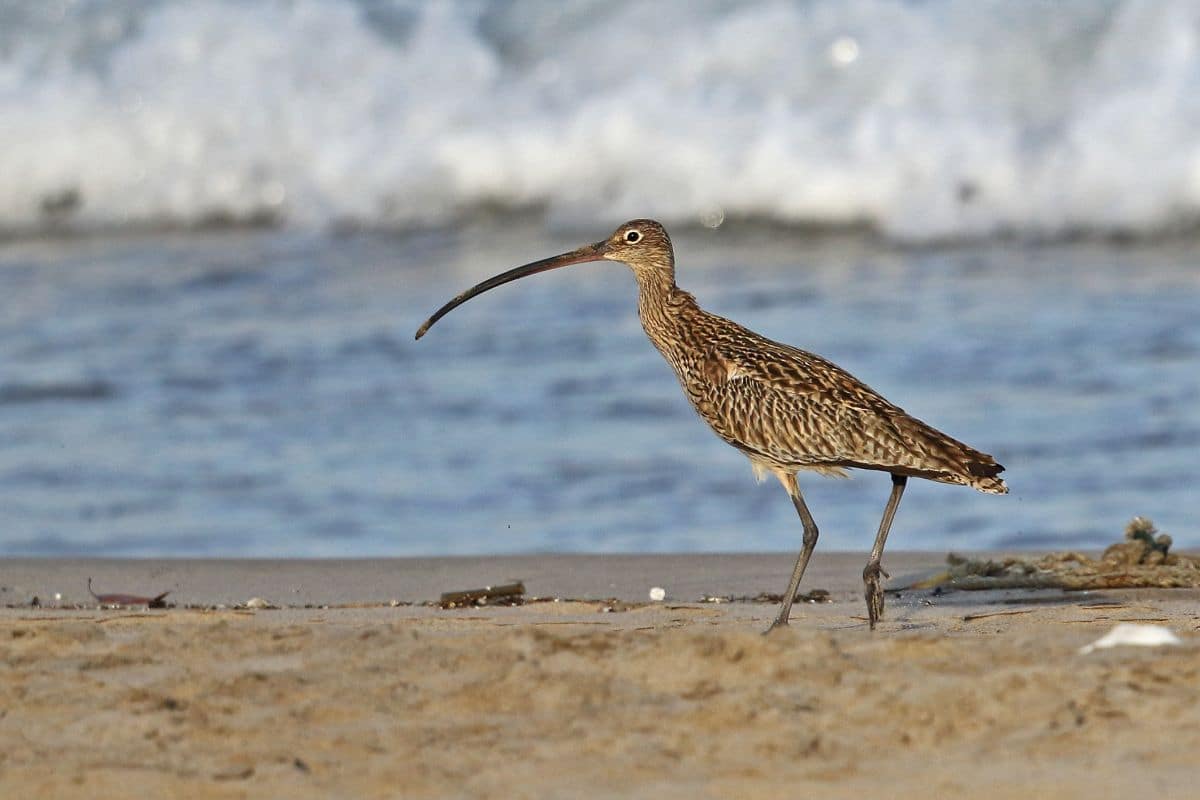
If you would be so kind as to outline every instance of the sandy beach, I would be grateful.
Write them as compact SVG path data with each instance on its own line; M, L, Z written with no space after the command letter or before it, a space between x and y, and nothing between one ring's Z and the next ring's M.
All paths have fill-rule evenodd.
M832 602L797 604L790 630L766 638L760 634L776 608L760 601L699 602L704 595L749 596L773 589L790 564L787 556L572 556L372 561L6 561L0 628L0 795L7 797L510 797L1040 797L1191 796L1200 737L1200 651L1195 646L1197 593L1187 590L949 592L905 591L890 596L886 620L873 635L867 630L857 581L861 555L818 554L805 589L827 589ZM528 596L578 598L529 602L523 606L446 609L423 604L443 591L523 578ZM1167 625L1183 639L1182 646L1078 652L1122 620ZM174 609L48 607L85 602L78 589L90 574L98 591L153 594L171 589ZM938 567L938 554L897 554L887 560L894 577ZM284 608L238 608L253 595ZM668 590L665 602L648 603L647 591L656 584ZM36 592L42 608L25 605Z

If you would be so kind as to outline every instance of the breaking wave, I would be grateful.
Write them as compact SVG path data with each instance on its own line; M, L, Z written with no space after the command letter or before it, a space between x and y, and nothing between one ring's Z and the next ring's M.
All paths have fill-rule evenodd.
M1200 209L1200 4L1181 0L1084 0L1051 4L1005 0L836 0L812 2L364 2L307 0L242 3L202 0L86 2L49 1L0 6L0 229L20 231L261 222L310 227L337 225L402 226L452 223L485 209L539 213L560 224L643 216L715 225L728 215L815 226L865 225L900 239L1097 232L1148 236L1196 226Z

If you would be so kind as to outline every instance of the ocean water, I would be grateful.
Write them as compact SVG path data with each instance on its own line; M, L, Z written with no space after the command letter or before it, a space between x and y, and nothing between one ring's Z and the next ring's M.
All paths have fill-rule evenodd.
M671 226L680 259L679 281L707 306L774 338L829 356L901 406L1004 462L1012 494L997 498L917 480L905 495L891 546L911 548L1098 547L1116 539L1129 516L1148 515L1184 545L1197 546L1196 456L1200 432L1200 1L840 0L775 1L305 0L0 0L0 554L359 556L557 550L598 551L795 550L801 527L779 487L754 484L746 460L703 428L636 322L633 281L620 265L592 265L530 279L470 302L414 343L416 325L453 294L503 269L599 238L627 217L655 216ZM860 472L853 481L803 480L826 549L867 549L889 488L886 476Z
M581 265L507 285L461 306L416 343L412 334L426 316L459 290L506 268L604 235L548 235L542 225L511 220L405 233L322 234L282 231L27 240L0 248L0 293L7 307L0 325L0 550L8 554L361 556L539 551L707 551L795 549L801 530L789 500L774 482L756 485L746 459L712 435L687 407L672 374L639 329L633 279L620 264ZM730 224L676 229L679 279L704 305L771 336L832 358L912 413L990 453L1006 465L1011 495L996 497L923 481L911 482L891 542L899 548L1096 547L1114 541L1131 515L1148 515L1184 545L1197 546L1196 452L1200 442L1200 276L1191 239L1122 246L1101 242L1023 245L1007 241L915 249L864 236L808 234L764 225ZM850 482L802 475L802 485L822 530L822 549L868 549L888 491L887 475L858 471Z

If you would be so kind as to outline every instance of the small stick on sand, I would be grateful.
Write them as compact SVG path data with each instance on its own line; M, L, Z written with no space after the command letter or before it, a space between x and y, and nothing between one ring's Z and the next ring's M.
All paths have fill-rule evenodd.
M968 622L998 616L1027 614L1032 612L1036 609L1011 609L1007 610L983 612L968 614L963 617L963 621Z

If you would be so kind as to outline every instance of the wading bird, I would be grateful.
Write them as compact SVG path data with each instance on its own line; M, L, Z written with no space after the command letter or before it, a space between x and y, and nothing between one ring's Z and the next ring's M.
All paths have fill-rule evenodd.
M662 224L645 218L624 223L603 241L509 270L470 288L441 307L415 332L418 340L446 313L477 295L522 277L578 263L606 260L628 264L637 280L639 317L647 336L673 368L689 402L719 437L748 456L757 476L772 473L787 491L803 524L803 543L776 619L767 631L786 625L797 590L818 538L818 529L795 480L800 469L844 477L848 467L890 472L892 488L863 577L870 626L873 630L884 609L881 560L886 539L909 476L968 486L992 495L1008 492L999 474L1004 469L990 455L977 451L909 415L838 366L814 354L767 339L731 321L701 309L692 295L676 287L672 243Z

